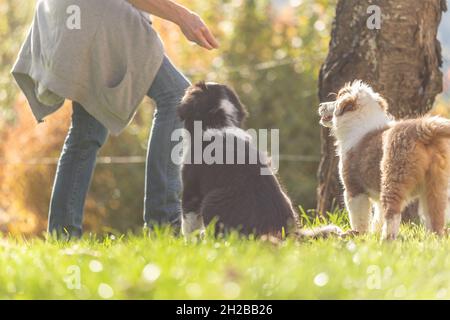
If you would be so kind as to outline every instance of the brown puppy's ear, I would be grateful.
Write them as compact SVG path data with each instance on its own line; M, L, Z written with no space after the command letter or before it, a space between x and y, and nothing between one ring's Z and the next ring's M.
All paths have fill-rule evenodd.
M380 95L377 100L377 101L382 109L386 112L388 112L388 109L389 105L386 99L384 98Z
M356 110L357 106L356 105L356 101L353 99L346 99L337 106L336 112L336 116L342 116L344 113Z

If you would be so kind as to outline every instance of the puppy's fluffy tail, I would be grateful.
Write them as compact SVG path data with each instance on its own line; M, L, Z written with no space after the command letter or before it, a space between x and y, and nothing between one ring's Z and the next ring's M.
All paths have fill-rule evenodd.
M340 237L344 235L344 231L340 228L338 226L332 225L326 225L328 226L323 226L315 228L309 229L299 229L295 234L298 238L302 239L306 239L310 238L314 239L323 238L327 238L331 236L335 236Z
M430 117L425 118L418 124L417 131L418 136L423 142L428 143L437 138L450 138L450 121L441 117L436 116Z

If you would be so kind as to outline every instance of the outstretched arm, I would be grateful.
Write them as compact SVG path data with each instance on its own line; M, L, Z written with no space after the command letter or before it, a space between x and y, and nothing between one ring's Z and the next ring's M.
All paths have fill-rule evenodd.
M172 22L178 25L187 39L209 50L218 48L219 44L207 26L199 16L185 7L171 0L127 0L137 8L164 19Z

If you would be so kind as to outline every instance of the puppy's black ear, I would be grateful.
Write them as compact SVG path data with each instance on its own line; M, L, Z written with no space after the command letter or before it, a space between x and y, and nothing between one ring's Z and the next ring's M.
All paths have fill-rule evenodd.
M208 90L207 84L203 81L202 81L190 86L186 91L184 96L181 101L177 111L178 115L181 120L185 121L189 119L193 119L196 108L197 105L202 103L203 99L202 97L204 93Z
M197 89L200 89L202 91L207 91L207 89L208 89L205 81L199 81L201 82L197 82L193 87Z

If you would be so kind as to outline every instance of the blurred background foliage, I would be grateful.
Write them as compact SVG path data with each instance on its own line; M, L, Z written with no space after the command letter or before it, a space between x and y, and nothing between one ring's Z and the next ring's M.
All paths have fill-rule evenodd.
M317 78L319 69L327 53L330 28L334 14L335 0L179 0L184 4L201 15L221 42L220 50L208 52L187 42L176 25L154 18L154 26L164 40L167 54L192 81L205 80L226 83L234 87L250 111L249 128L280 128L280 153L285 155L280 164L279 177L295 203L309 209L315 207L316 187L316 174L320 149L320 141L317 115ZM56 167L52 159L58 157L70 122L71 108L69 103L44 123L37 126L25 101L10 77L9 72L31 21L35 2L27 0L0 0L0 139L0 230L36 234L45 230L51 189ZM112 229L120 231L137 230L142 226L144 179L144 163L98 164L86 205L85 216L86 230L100 232ZM121 136L110 138L99 156L145 156L154 106L150 100L145 100L133 122ZM440 107L444 113L446 103L441 102Z

